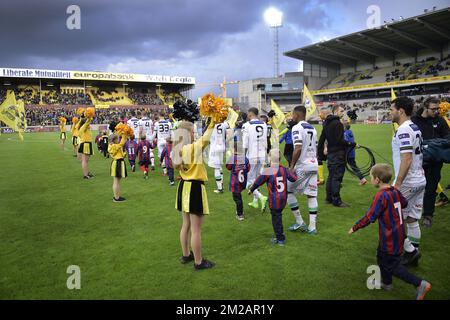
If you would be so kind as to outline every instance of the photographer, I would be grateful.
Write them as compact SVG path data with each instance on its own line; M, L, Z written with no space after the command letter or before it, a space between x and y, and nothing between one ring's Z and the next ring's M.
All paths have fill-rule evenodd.
M440 138L449 138L449 128L446 121L439 114L439 99L432 97L430 97L424 101L422 107L417 112L416 116L413 116L411 119L419 128L422 133L423 141ZM441 170L443 166L443 161L424 162L423 161L423 168L425 173L426 185L423 206L423 219L422 224L426 227L431 227L435 208L436 194L436 190L441 177Z

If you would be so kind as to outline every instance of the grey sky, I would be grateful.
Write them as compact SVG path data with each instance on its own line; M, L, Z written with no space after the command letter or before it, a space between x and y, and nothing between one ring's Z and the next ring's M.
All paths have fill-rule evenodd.
M318 41L365 29L368 15L365 11L369 5L375 4L381 8L381 20L416 15L433 6L444 8L450 4L449 0L424 1L420 0L399 1L311 0L304 1L296 0L133 0L126 1L31 0L1 0L0 5L0 66L18 67L91 70L195 76L198 84L219 82L226 76L228 80L243 80L259 77L273 76L273 60L272 34L263 21L263 11L270 6L274 6L284 12L284 25L280 32L280 53ZM66 7L75 3L81 7L81 30L67 30L66 25ZM298 61L280 55L281 72L298 71ZM212 91L219 92L215 87L196 90L196 94Z

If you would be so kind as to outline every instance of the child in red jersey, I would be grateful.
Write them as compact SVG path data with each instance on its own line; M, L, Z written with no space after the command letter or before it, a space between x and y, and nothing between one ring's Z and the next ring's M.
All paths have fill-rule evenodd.
M297 180L297 176L286 168L280 165L279 164L279 157L278 150L271 150L271 167L264 169L263 173L257 178L249 190L249 194L250 194L264 183L267 183L269 194L268 196L269 200L269 206L271 210L272 218L272 223L275 235L272 239L272 243L282 246L285 244L285 238L282 221L282 211L286 205L287 199L287 181L295 182Z
M377 252L377 262L380 268L381 274L381 287L389 291L393 289L392 280L393 275L416 287L416 300L422 300L431 287L430 283L417 277L409 272L401 263L401 257L405 236L402 213L402 209L406 207L408 203L399 190L389 184L392 177L392 170L390 166L386 164L377 164L371 170L371 183L379 189L375 197L371 206L363 218L362 218L347 232L351 234L378 220L379 226L379 244Z
M240 221L244 220L243 204L241 192L246 189L247 181L247 175L250 170L250 164L248 159L245 155L237 153L239 148L235 147L234 155L227 160L226 167L230 172L230 177L229 190L232 194L233 199L236 205L236 218Z
M136 156L138 145L135 140L135 136L133 135L126 141L125 146L125 148L132 172L135 172L135 164Z
M167 170L169 181L170 186L174 186L174 171L172 159L172 150L173 146L171 137L167 137L169 138L166 138L166 144L161 153L160 163L164 163L165 167Z
M148 175L149 167L151 160L151 149L155 148L155 145L150 142L147 140L145 134L140 137L141 140L138 145L136 155L139 159L139 163L141 171L144 172L144 179L148 179Z

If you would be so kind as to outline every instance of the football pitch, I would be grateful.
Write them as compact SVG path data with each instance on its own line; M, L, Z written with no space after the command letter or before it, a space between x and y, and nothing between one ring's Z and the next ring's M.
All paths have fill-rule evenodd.
M269 211L262 213L245 205L251 200L247 194L243 195L246 220L239 222L235 217L235 206L230 193L214 194L215 183L211 169L207 186L211 214L205 218L202 237L203 256L217 263L216 268L194 272L192 263L183 266L179 261L181 254L179 239L181 216L174 208L176 187L171 187L159 168L150 172L148 181L137 171L122 181L122 195L128 200L123 203L112 203L112 179L109 174L110 159L104 159L97 151L90 161L90 170L96 178L83 181L80 163L73 156L69 138L64 151L60 149L58 133L27 133L22 144L16 135L0 135L2 155L0 161L0 299L296 299L415 299L415 289L394 277L394 291L368 290L366 283L368 277L367 268L377 263L375 257L378 240L378 227L376 223L350 236L346 232L364 214L376 192L371 185L359 186L357 179L346 172L341 197L352 207L340 209L324 203L324 186L319 187L318 235L310 235L286 230L295 220L288 208L284 210L283 220L286 236L286 247L274 246L270 242L273 231ZM425 299L450 299L450 211L448 207L437 208L433 228L422 228L421 248L423 255L419 265L409 269L433 284ZM391 130L389 125L352 125L357 143L369 147L387 159L391 159ZM81 273L81 289L69 290L66 284L68 277L67 268L72 265L79 266ZM447 164L442 171L442 185L450 184L450 168ZM308 222L306 198L298 196L303 218ZM229 176L225 168L225 185L227 189ZM362 150L356 154L364 162ZM267 189L264 185L260 190L267 196ZM386 162L378 157L376 162Z

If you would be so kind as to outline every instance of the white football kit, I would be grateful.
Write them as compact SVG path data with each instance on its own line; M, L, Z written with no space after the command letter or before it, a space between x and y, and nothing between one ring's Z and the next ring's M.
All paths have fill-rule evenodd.
M250 163L250 170L248 174L247 185L248 186L252 185L256 179L261 173L265 159L267 155L267 125L263 122L259 120L255 119L249 121L243 125L243 145L244 149L247 149L247 157Z
M139 121L140 120L135 117L133 117L127 121L127 125L132 128L134 136L135 136L135 141L138 142L140 137L139 136L140 130Z
M288 181L288 192L304 194L308 196L317 197L317 173L318 169L317 152L317 133L314 127L306 121L301 121L292 128L292 138L294 150L296 146L301 146L301 153L295 165L295 172L298 178L297 182L292 182Z
M208 166L217 169L221 169L223 164L223 159L224 153L226 149L226 133L229 126L227 122L215 124L213 131L211 135L209 147Z
M423 160L422 147L422 135L419 127L410 120L406 120L401 126L399 126L392 140L392 149L395 178L393 185L397 179L401 162L401 153L412 153L412 161L409 170L400 187L400 191L408 201L408 206L402 210L404 218L411 217L415 219L420 219L422 215L423 200L424 196L426 181L422 165Z
M155 128L157 140L158 153L158 157L160 157L163 150L166 145L166 138L171 137L171 128L172 128L171 124L169 120L161 120L155 123Z

